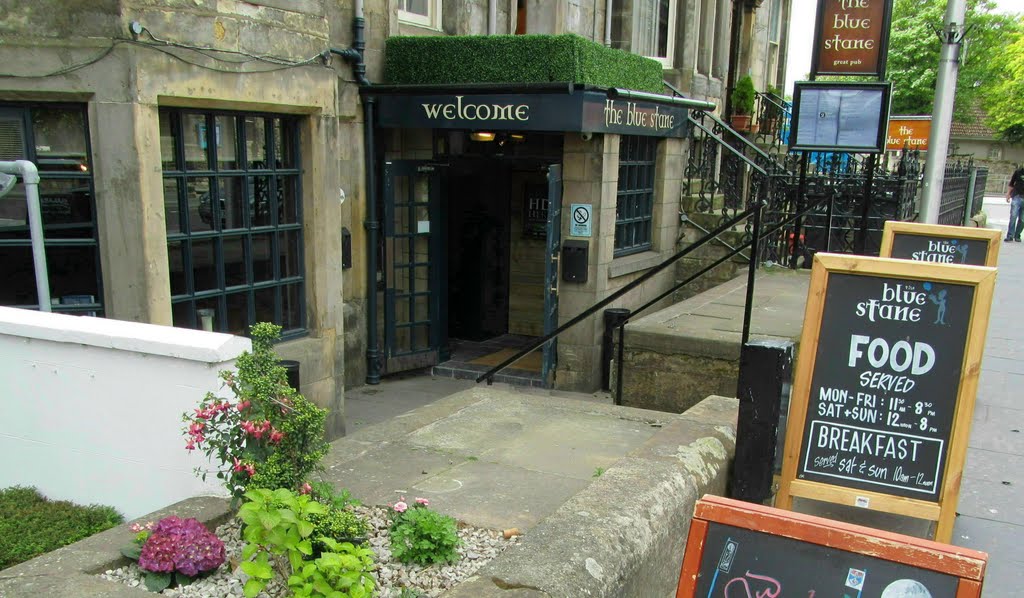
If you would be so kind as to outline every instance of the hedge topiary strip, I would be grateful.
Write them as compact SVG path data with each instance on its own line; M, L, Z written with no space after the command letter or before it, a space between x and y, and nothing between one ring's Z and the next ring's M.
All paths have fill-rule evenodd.
M395 36L387 39L385 49L384 79L386 84L419 84L540 83L561 82L622 88L659 93L663 90L662 64L654 60L603 46L574 34L557 35L431 36Z

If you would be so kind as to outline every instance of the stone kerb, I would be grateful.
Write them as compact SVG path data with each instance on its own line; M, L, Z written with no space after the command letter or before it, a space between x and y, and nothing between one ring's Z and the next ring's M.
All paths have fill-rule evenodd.
M221 392L220 370L233 369L235 357L251 346L247 338L102 318L82 317L0 307L0 379L5 380L5 397L0 403L0 418L10 433L0 436L0 452L19 456L0 469L0 488L15 485L35 486L48 498L112 505L130 519L187 497L224 493L215 480L204 482L195 476L192 469L209 465L199 453L186 453L180 426L181 415L195 407L207 392Z

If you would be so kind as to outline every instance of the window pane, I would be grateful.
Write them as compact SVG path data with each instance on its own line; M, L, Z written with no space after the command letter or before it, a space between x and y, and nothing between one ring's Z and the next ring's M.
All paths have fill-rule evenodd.
M4 265L4 284L0 284L0 303L9 306L18 306L33 305L37 303L37 298L32 251L30 246L21 246L9 247L0 247L0 260Z
M164 179L163 183L164 187L164 201L166 228L167 234L176 234L182 232L180 219L179 196L179 179Z
M218 182L219 204L221 212L220 218L222 230L245 228L244 215L246 208L245 193L243 187L244 177L219 177Z
M174 122L171 115L167 113L161 112L159 116L160 140L162 168L164 171L175 170L180 170L177 164L177 138L172 129Z
M297 188L298 177L294 176L286 176L280 175L277 177L278 185L278 215L280 224L292 224L299 222L298 211Z
M244 117L244 126L245 142L248 165L248 169L263 169L267 167L266 158L267 151L266 140L266 119L262 117L250 116Z
M287 127L283 125L281 119L275 118L273 128L276 168L295 168L295 156L294 141L292 137L291 127Z
M222 240L224 270L225 274L225 286L229 287L247 284L247 265L248 261L245 254L244 237L227 237Z
M429 0L402 0L402 10L423 16L429 16Z
M191 241L192 268L194 280L194 291L199 292L218 289L217 264L215 253L215 241L211 239Z
M223 331L223 326L224 320L223 313L220 308L220 298L216 297L201 299L196 301L196 307L194 325L196 329L216 331Z
M301 283L297 284L287 285L282 289L282 325L285 330L301 329L304 325L301 316L302 305L303 287Z
M272 250L272 234L254 234L251 241L252 249L252 263L254 283L274 280Z
M248 305L249 293L245 292L227 294L227 312L228 332L232 334L243 335L248 332L249 324Z
M254 290L255 322L276 322L275 309L277 302L278 287L270 288L260 289Z
M0 238L29 238L27 207L25 189L24 185L19 183L5 196L0 199Z
M657 57L665 58L668 57L668 45L670 25L670 0L660 0L659 5L658 22L657 39L658 37Z
M219 115L215 117L217 166L218 170L234 170L238 168L237 151L237 138L235 122L235 118L223 115Z
M87 140L84 111L77 108L45 108L32 108L32 123L38 167L40 171L73 172L90 172L91 166L87 150Z
M184 266L184 255L183 251L184 243L180 241L168 242L168 253L169 263L171 292L172 296L179 295L183 295L187 293L186 277Z
M172 304L172 324L176 327L186 327L191 328L196 327L193 321L194 311L193 303L190 301L185 301Z
M67 296L88 296L90 303L95 302L98 294L97 283L98 278L95 247L73 246L75 247L46 246L47 267L51 298L58 301Z
M279 233L279 240L280 278L286 278L300 276L301 274L299 258L299 231L287 231Z
M270 217L271 211L270 203L271 199L269 192L271 178L268 176L257 176L255 177L249 177L248 182L250 189L251 198L249 207L250 211L251 226L255 227L262 226L267 226L273 224Z
M204 178L189 178L187 184L187 197L190 233L209 231L213 229L214 208L211 196L211 180Z
M208 146L208 136L206 119L205 115L185 114L183 117L185 161L186 169L191 170L209 170L209 165L207 153Z
M93 237L91 227L93 220L91 187L88 179L42 179L38 186L41 213L47 236L66 237ZM76 233L67 230L67 226L60 225L76 225L88 227Z

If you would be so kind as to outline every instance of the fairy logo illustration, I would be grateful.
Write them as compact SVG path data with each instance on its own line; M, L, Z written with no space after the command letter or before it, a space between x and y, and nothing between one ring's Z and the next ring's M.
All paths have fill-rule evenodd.
M933 324L943 325L945 326L949 325L945 318L946 314L947 300L947 289L940 289L932 290L934 285L929 282L925 282L922 286L928 294L928 298L936 307L936 316Z

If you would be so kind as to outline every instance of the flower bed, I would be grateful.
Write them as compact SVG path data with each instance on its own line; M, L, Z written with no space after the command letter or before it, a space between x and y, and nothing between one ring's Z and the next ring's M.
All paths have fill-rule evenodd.
M462 542L458 548L458 559L451 564L423 566L401 563L391 557L389 531L391 523L388 508L358 506L354 510L369 522L369 533L365 544L376 553L376 567L372 575L376 582L375 595L381 598L391 598L419 596L438 596L471 575L483 565L509 547L519 542L517 536L505 540L502 532L460 525L457 535ZM207 596L242 596L246 575L237 568L243 543L240 537L240 521L234 519L216 529L216 535L224 541L228 560L212 574L197 578L193 584L163 591L162 595L177 598L195 598ZM106 571L99 577L143 588L142 571L134 564ZM266 598L276 598L289 595L288 590L276 579L259 596Z

